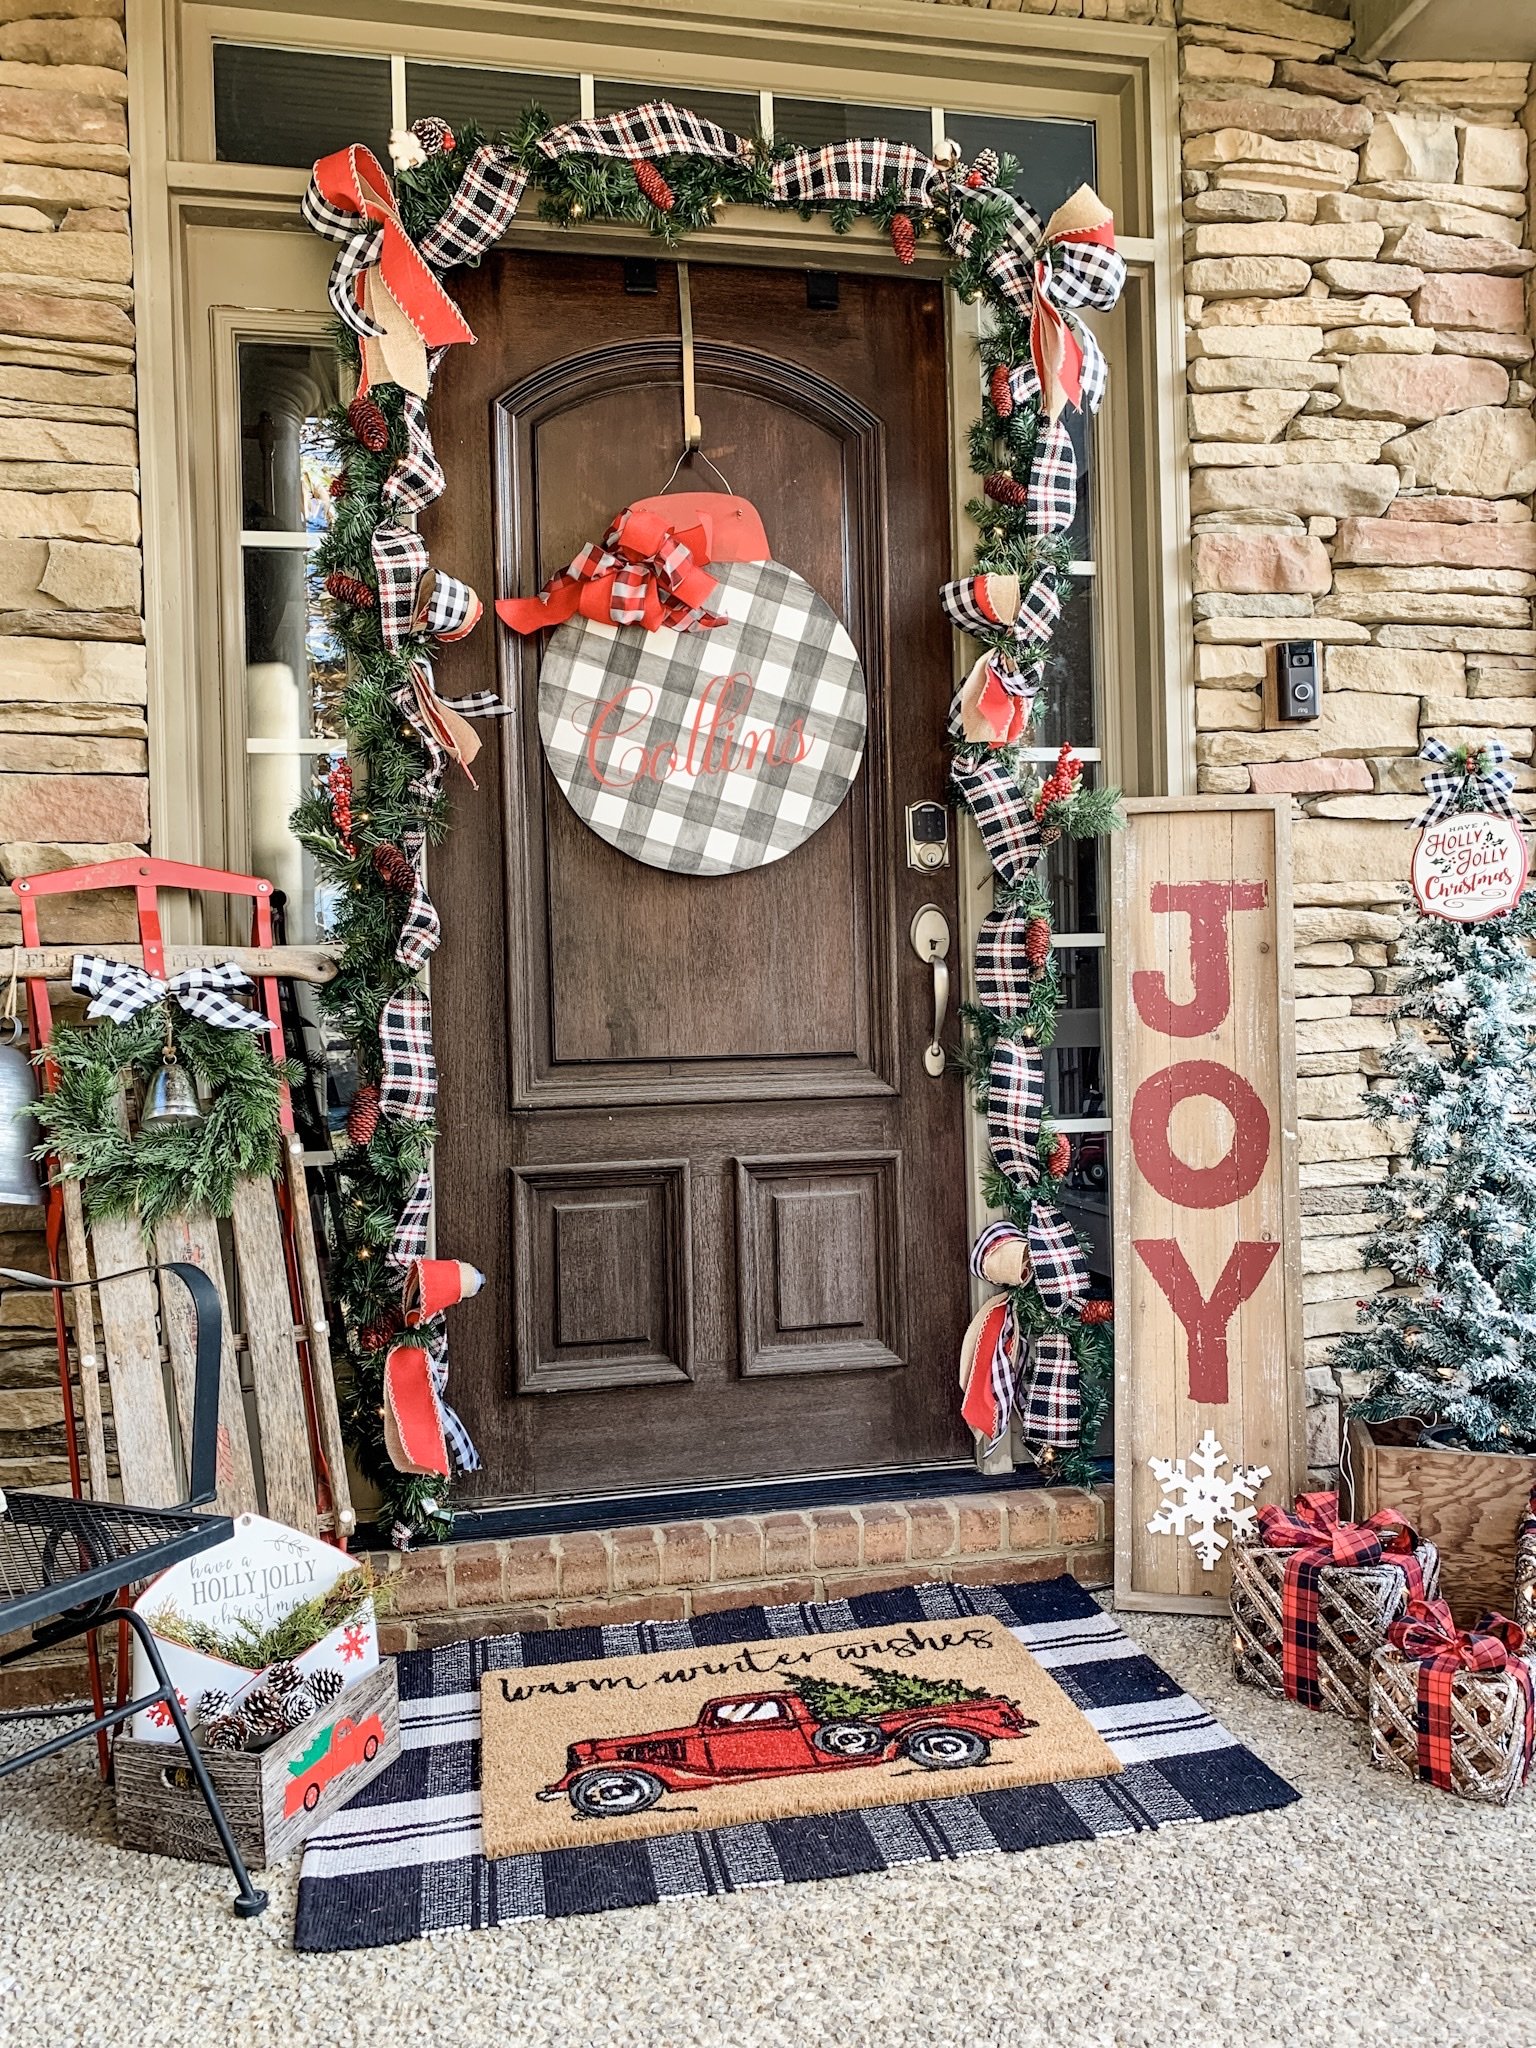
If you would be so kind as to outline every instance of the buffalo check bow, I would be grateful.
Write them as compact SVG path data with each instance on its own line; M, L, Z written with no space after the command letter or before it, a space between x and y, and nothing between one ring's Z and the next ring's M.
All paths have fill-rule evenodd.
M273 1027L269 1018L229 999L226 990L252 987L251 977L231 963L189 968L167 979L154 976L139 966L83 953L72 960L71 988L93 998L86 1010L87 1019L105 1017L121 1025L151 1006L173 1000L191 1016L218 1028L248 1031L270 1031Z
M360 339L363 392L374 382L392 382L423 398L430 386L427 352L434 347L473 342L473 333L401 223L391 180L370 151L355 145L317 160L302 203L303 216L314 232L341 245L331 270L327 293L337 317Z
M705 631L725 623L725 615L708 609L719 587L705 565L709 542L702 526L677 531L655 511L631 506L617 516L599 544L588 543L566 569L557 572L535 597L497 600L496 611L506 625L523 635L557 625L577 614L604 623L641 626L650 633L664 628Z
M1524 1657L1526 1631L1499 1613L1485 1613L1472 1631L1457 1630L1450 1606L1442 1599L1412 1598L1404 1618L1388 1626L1387 1640L1404 1658L1418 1663L1416 1710L1417 1759L1419 1780L1450 1790L1453 1783L1453 1697L1456 1677L1463 1672L1478 1678L1509 1670L1524 1697L1524 1721L1521 1782L1530 1776L1536 1736L1536 1708L1531 1667Z
M1297 1496L1294 1512L1270 1503L1258 1508L1259 1538L1266 1547L1291 1551L1285 1566L1282 1594L1282 1669L1287 1696L1305 1706L1318 1710L1324 1705L1318 1678L1320 1573L1325 1569L1360 1567L1386 1562L1402 1570L1411 1599L1423 1598L1423 1574L1416 1552L1418 1537L1409 1522L1393 1509L1382 1509L1363 1523L1341 1523L1337 1493L1321 1492Z
M1457 762L1457 772L1448 774L1433 770L1424 776L1424 791L1430 802L1410 824L1422 828L1434 824L1461 807L1464 795L1471 798L1475 805L1519 823L1519 815L1510 801L1514 780L1502 764L1510 758L1509 750L1501 741L1489 739L1479 745L1453 749L1433 735L1422 743L1419 758L1441 765Z

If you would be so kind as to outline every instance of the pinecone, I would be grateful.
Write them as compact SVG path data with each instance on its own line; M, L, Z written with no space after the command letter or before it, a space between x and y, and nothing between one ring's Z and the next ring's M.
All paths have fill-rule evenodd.
M344 474L339 474L330 480L328 487L328 494L333 501L339 501L345 494L348 487L347 480Z
M995 185L1000 172L1000 160L997 152L989 148L983 148L974 160L964 182L971 189L978 189L985 185Z
M1047 1162L1047 1170L1051 1177L1057 1179L1064 1177L1071 1167L1072 1159L1072 1148L1070 1136L1061 1132L1056 1137L1052 1145Z
M374 868L386 885L403 890L415 887L416 873L410 858L401 848L391 843L383 843L374 846L371 857Z
M1015 509L1023 507L1027 501L1027 488L1005 470L987 474L983 479L983 490L986 496L999 505Z
M455 147L455 138L452 130L446 122L439 117L428 116L411 123L411 131L428 157L451 152Z
M204 1722L197 1732L196 1740L201 1748L212 1751L240 1751L246 1746L247 1730L242 1713L235 1711Z
M676 200L672 189L655 165L642 160L633 166L636 182L643 196L662 213L671 213Z
M223 1719L229 1713L230 1695L225 1689L211 1688L204 1691L200 1696L197 1709L197 1719L205 1725Z
M265 1687L258 1687L246 1696L239 1711L248 1731L248 1740L254 1744L266 1743L286 1731L286 1714L282 1700L276 1693Z
M348 1137L356 1145L365 1146L371 1142L380 1121L379 1090L371 1084L363 1084L356 1090L347 1115L346 1126Z
M916 260L917 236L913 221L907 213L899 212L892 219L890 230L891 243L898 260L904 266L909 266Z
M1051 951L1052 931L1049 920L1044 917L1033 917L1027 923L1024 942L1026 957L1032 970L1038 974L1043 970L1049 960Z
M313 1717L317 1710L317 1703L308 1685L300 1684L284 1695L282 1703L285 1711L286 1729L292 1731Z
M374 610L377 603L376 593L369 585L347 572L338 570L329 573L325 579L325 588L329 596L338 603L357 610Z
M289 1658L274 1663L269 1667L265 1675L267 1687L280 1697L285 1697L303 1685L304 1680L295 1663Z
M357 1342L362 1350L370 1353L387 1349L404 1326L398 1312L393 1311L359 1330Z
M307 1687L315 1702L316 1710L323 1710L331 1705L339 1696L343 1689L344 1682L341 1673L332 1669L324 1669L311 1673L307 1681Z
M1011 417L1014 407L1009 366L998 364L991 373L989 388L990 399L994 411L1001 420Z
M388 421L381 408L371 397L361 394L352 400L347 409L348 424L356 440L366 449L374 453L381 453L387 447L390 431Z
M1114 1306L1112 1300L1100 1298L1082 1302L1079 1311L1080 1321L1085 1325L1090 1326L1113 1322Z

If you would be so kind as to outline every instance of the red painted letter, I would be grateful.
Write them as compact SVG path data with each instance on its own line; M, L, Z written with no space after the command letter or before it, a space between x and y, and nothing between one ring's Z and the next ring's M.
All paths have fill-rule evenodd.
M1268 892L1264 882L1207 882L1177 883L1154 882L1149 895L1153 913L1186 914L1190 925L1189 957L1192 994L1187 1002L1176 1004L1170 997L1165 974L1155 970L1139 970L1132 975L1132 993L1136 1011L1151 1029L1172 1037L1194 1037L1213 1031L1225 1018L1231 1006L1231 976L1229 918L1232 911L1264 908Z
M1133 1152L1141 1172L1158 1193L1178 1205L1198 1209L1224 1207L1250 1193L1262 1176L1270 1150L1270 1120L1264 1105L1250 1084L1229 1067L1215 1061L1186 1061L1165 1067L1142 1082L1133 1099L1130 1123ZM1236 1126L1230 1150L1214 1167L1197 1168L1178 1158L1169 1143L1168 1128L1173 1109L1181 1102L1194 1097L1210 1097L1228 1108Z
M1204 1296L1179 1244L1171 1239L1133 1241L1135 1250L1168 1301L1187 1338L1190 1400L1198 1403L1225 1404L1229 1398L1227 1329L1233 1315L1257 1290L1279 1250L1278 1242L1237 1241L1208 1300Z

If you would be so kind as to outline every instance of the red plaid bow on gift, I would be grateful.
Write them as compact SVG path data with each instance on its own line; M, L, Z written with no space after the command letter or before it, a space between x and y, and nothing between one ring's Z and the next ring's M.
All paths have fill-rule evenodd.
M1418 1663L1416 1728L1419 1778L1445 1789L1452 1789L1452 1701L1455 1675L1462 1670L1485 1676L1509 1669L1524 1697L1526 1710L1521 1782L1530 1774L1536 1728L1536 1703L1530 1666L1524 1660L1525 1630L1498 1613L1486 1613L1472 1631L1457 1631L1450 1606L1443 1600L1411 1599L1405 1618L1389 1626L1386 1638L1404 1657Z
M600 545L588 544L566 569L555 574L536 597L498 600L496 612L513 631L529 634L561 623L577 613L601 623L643 626L646 631L708 629L725 623L725 616L706 609L718 586L704 565L711 543L703 526L677 531L660 514L644 506L631 506L617 516Z
M1287 1696L1314 1710L1324 1705L1318 1682L1318 1595L1320 1571L1328 1567L1360 1567L1387 1561L1403 1571L1411 1599L1423 1599L1422 1571L1415 1553L1418 1537L1409 1523L1395 1510L1383 1509L1363 1523L1341 1523L1336 1492L1298 1495L1293 1513L1273 1504L1258 1509L1260 1540L1268 1548L1292 1550L1284 1575L1282 1611L1282 1667Z

